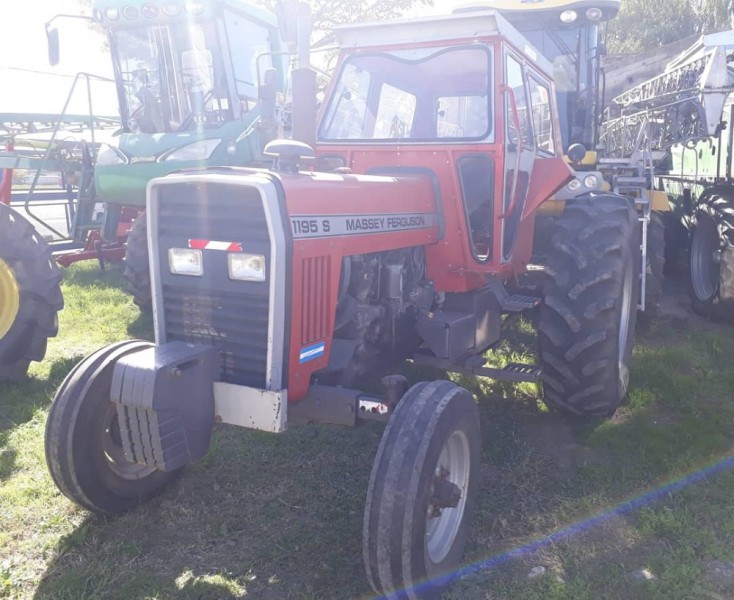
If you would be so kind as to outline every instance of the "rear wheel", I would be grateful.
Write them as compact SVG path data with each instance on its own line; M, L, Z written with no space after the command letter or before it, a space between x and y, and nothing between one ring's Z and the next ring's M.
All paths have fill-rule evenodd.
M629 201L621 196L602 194L582 198L567 204L558 222L549 249L543 300L539 315L539 353L545 402L551 407L574 414L588 416L610 416L617 409L627 392L631 354L636 321L636 307L639 291L639 232L637 215Z
M62 273L52 258L49 247L29 222L8 206L0 203L0 380L19 380L25 375L31 361L41 361L45 355L48 338L56 335L58 330L57 312L63 308L63 299L60 287Z
M127 341L107 346L86 358L71 371L57 392L50 410L46 427L45 448L47 465L56 485L69 499L90 510L102 513L117 513L126 511L151 498L175 477L177 472L162 472L151 467L130 462L124 456L115 406L109 399L114 363L126 354L151 346L149 342Z
M125 257L125 275L129 290L133 297L133 302L144 311L152 311L152 292L150 276L149 259L147 236L147 224L145 212L141 212L135 219L127 239Z
M689 251L689 267L688 271L689 293L694 311L704 317L734 320L734 202L718 193L711 192L703 195L691 228Z
M383 435L373 467L368 489L363 531L363 554L369 582L377 593L399 598L422 599L437 598L449 583L462 558L467 538L477 490L480 447L479 416L476 402L466 390L447 381L415 384L401 399Z

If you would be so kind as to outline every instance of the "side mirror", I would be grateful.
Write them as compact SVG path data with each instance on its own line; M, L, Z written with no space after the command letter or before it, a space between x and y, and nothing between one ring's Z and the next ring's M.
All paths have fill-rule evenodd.
M47 26L46 33L48 45L48 58L50 66L56 66L59 62L60 49L59 46L59 38L58 29L54 28L50 30Z
M278 0L276 7L276 16L281 39L288 43L296 43L298 40L298 0Z

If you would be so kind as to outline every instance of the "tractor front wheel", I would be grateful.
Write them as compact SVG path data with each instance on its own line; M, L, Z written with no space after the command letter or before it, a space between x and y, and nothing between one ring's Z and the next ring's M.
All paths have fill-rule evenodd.
M133 302L142 310L148 312L152 310L152 292L150 276L146 213L142 211L135 219L127 239L125 257L125 275L129 290L133 297Z
M29 222L8 206L0 203L0 380L17 381L25 375L31 361L41 361L45 355L48 338L56 335L58 330L57 312L63 308L63 299L60 287L62 274L52 257L48 246Z
M57 392L48 416L45 439L45 449L47 465L54 481L61 492L74 502L92 511L102 513L120 513L131 509L155 495L176 476L177 471L166 472L128 461L124 455L115 405L110 399L111 382L115 363L126 354L151 346L149 342L127 341L107 346L86 358L71 371Z
M397 598L421 599L436 598L449 583L463 556L477 491L480 447L479 415L476 403L468 391L446 380L414 385L401 399L383 435L373 467L368 489L363 528L363 554L369 583L377 593Z
M700 315L709 318L715 317L726 320L734 320L734 202L719 194L712 192L702 196L701 201L691 228L689 252L689 293L694 311Z
M636 320L640 273L639 231L637 214L627 198L610 194L586 196L566 205L563 215L558 219L548 255L544 296L539 315L539 353L545 402L552 408L582 416L609 416L615 412L627 392L630 363Z

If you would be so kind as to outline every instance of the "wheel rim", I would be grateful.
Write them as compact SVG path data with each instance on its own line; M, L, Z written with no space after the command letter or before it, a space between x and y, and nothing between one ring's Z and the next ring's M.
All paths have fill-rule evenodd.
M719 280L719 239L718 230L714 221L709 216L700 216L693 233L693 238L691 243L690 272L692 288L697 299L703 302L707 302L715 295Z
M16 318L19 310L20 302L20 292L18 284L13 271L6 262L0 259L0 340L8 333Z
M434 474L427 513L426 536L426 552L432 563L437 564L444 560L452 547L462 521L465 509L470 474L471 462L470 448L467 436L461 431L454 431L445 442L442 448ZM447 483L456 493L460 493L460 497L455 507L440 506L445 502L439 501L436 496L436 491L439 486L447 487Z
M118 476L123 479L130 480L136 480L141 479L153 473L156 469L152 467L131 462L125 457L120 436L117 412L114 404L110 402L105 415L104 421L105 425L101 432L101 446L107 466Z

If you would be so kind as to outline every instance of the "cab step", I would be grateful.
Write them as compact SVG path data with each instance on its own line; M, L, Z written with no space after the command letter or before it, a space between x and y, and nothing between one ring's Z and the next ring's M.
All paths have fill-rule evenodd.
M486 367L486 360L480 356L470 356L466 360L456 363L427 354L417 354L412 357L415 363L436 367L451 372L487 377L492 379L515 382L525 382L536 383L540 380L541 369L537 364L509 363L504 368Z

